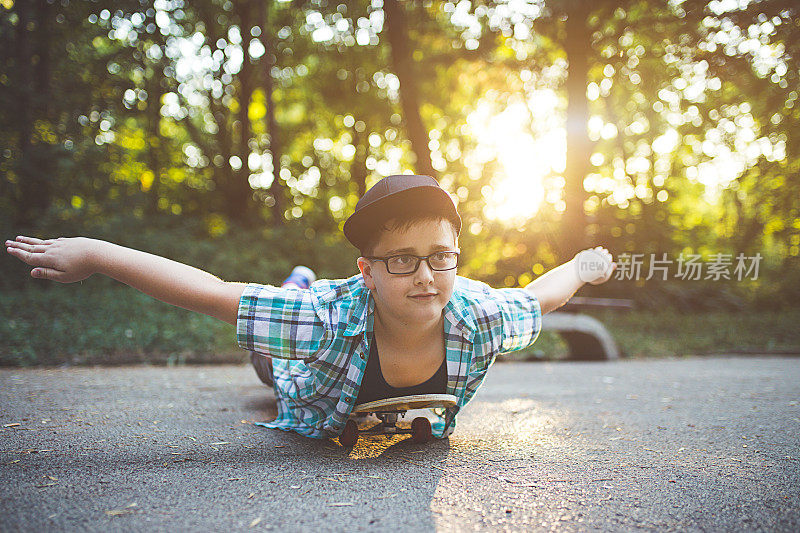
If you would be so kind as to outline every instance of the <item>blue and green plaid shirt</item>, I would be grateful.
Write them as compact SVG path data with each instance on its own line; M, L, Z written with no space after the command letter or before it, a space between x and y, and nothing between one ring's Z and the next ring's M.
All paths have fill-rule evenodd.
M374 301L360 274L344 280L318 280L308 289L284 288L248 283L240 299L237 324L237 340L240 347L272 357L278 416L274 421L256 423L261 426L291 431L314 438L332 438L340 435L356 401L370 351L368 343L373 326ZM453 293L443 312L448 381L447 393L458 397L457 407L433 411L437 418L432 424L433 437L443 438L451 434L455 426L455 414L471 400L497 355L521 349L533 343L541 329L541 311L539 301L526 289L494 289L483 283L457 276Z

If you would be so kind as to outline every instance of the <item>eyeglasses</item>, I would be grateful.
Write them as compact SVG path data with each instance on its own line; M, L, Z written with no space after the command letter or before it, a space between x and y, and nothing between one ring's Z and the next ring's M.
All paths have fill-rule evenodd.
M389 274L410 274L415 273L418 269L421 261L425 260L429 268L433 271L443 271L452 270L456 268L458 264L459 252L453 251L441 251L425 256L419 256L408 254L397 255L386 257L367 257L365 258L384 262Z

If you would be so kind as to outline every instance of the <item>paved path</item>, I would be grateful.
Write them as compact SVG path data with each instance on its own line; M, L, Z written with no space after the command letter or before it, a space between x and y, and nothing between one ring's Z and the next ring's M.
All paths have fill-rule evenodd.
M496 363L475 399L459 416L456 431L449 439L417 446L400 437L363 442L351 451L330 440L321 441L252 426L250 422L274 417L274 398L247 366L89 368L0 371L0 427L0 458L0 531L83 530L140 531L183 529L242 531L360 531L365 530L436 531L504 530L799 531L800 523L800 359L789 358L716 358L602 363Z

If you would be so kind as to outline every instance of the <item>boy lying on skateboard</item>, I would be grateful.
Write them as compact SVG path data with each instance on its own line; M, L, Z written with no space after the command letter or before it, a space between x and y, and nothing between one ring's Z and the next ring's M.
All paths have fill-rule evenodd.
M457 412L471 400L497 355L525 348L534 342L540 332L542 315L560 307L585 283L598 284L608 281L616 265L608 251L601 247L580 251L572 260L549 271L525 287L497 289L457 275L461 221L453 201L432 177L400 175L385 177L364 194L343 227L346 238L361 251L357 263L360 273L347 279L317 280L309 288L226 282L204 271L158 256L85 237L42 240L21 236L6 242L7 252L33 267L31 276L66 283L82 280L95 273L102 273L167 303L218 318L236 326L237 344L270 362L279 417L257 425L285 430L316 438L339 437L355 405L380 399L417 394L449 394L457 397L457 405L437 414L432 426L432 436L443 439L453 432Z

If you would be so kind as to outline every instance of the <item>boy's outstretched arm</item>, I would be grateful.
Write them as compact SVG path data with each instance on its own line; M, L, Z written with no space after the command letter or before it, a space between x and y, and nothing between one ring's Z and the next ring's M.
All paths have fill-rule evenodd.
M7 240L5 244L9 254L34 267L31 272L32 277L67 283L83 280L95 273L104 274L164 302L220 319L232 324L236 324L239 300L246 284L226 282L202 270L158 256L99 240L80 237L43 240L21 236L14 241Z
M613 260L611 254L604 248L599 246L594 248L581 251L572 260L549 271L527 285L525 289L534 294L539 301L543 315L562 306L587 282L595 285L603 283L609 279L617 265Z

